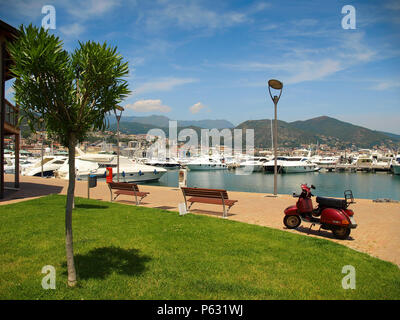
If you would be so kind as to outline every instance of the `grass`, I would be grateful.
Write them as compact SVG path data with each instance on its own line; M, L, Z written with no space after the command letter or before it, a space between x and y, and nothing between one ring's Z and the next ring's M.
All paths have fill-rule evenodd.
M400 299L400 270L396 265L377 259L330 241L248 224L198 215L188 215L181 217L176 212L77 198L73 218L75 259L80 285L71 289L66 286L65 244L64 231L64 207L66 198L58 194L42 198L0 207L0 299ZM56 267L56 290L45 290L40 286L44 275L40 272L45 264ZM346 265L353 265L356 271L356 290L344 290L341 285L344 275L341 268Z

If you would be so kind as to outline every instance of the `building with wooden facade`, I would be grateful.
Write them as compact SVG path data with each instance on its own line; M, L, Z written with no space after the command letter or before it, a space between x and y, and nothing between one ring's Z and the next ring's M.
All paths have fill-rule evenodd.
M14 136L15 145L14 149L15 159L15 171L14 188L19 188L19 153L20 131L18 127L18 108L8 101L5 97L5 83L14 77L9 70L12 61L6 47L6 43L9 41L14 41L18 36L19 31L8 24L0 20L0 71L1 75L0 96L0 151L0 199L4 197L5 188L4 173L4 166L5 160L4 155L5 143L5 139L11 136Z

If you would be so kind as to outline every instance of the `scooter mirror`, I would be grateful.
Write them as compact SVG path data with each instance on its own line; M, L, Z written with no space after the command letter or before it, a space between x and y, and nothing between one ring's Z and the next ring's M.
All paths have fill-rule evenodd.
M316 189L314 185L311 185L312 190L313 189Z

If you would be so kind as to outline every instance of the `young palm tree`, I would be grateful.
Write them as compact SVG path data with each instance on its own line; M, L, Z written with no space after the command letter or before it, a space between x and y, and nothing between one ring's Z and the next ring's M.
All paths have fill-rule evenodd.
M16 41L8 44L8 49L14 62L11 70L16 78L13 86L15 91L15 98L33 131L39 118L44 124L47 131L58 139L69 151L69 181L65 217L66 251L68 274L68 282L69 286L75 286L77 282L73 251L72 218L75 184L75 147L85 136L90 130L104 130L108 124L106 117L130 92L127 83L123 78L128 75L128 63L123 61L123 57L117 53L116 48L109 47L106 43L102 44L93 42L79 43L78 48L71 54L64 50L62 40L43 29L29 25L29 27L20 26L20 35Z

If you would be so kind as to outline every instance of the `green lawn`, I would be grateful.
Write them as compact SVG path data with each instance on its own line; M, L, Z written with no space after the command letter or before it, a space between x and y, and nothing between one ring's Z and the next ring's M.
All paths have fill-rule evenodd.
M75 259L80 285L72 289L66 286L65 244L64 231L64 196L54 195L38 199L0 207L0 299L400 299L400 269L395 265L369 256L330 241L227 220L191 214L181 217L175 212L77 198L73 218ZM45 264L56 267L56 290L45 290L41 288L42 268ZM343 290L341 283L344 276L341 271L344 265L353 265L356 270L356 290Z

